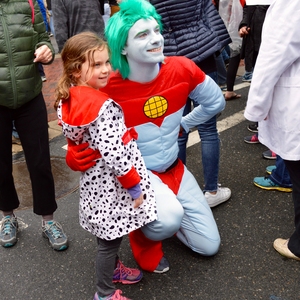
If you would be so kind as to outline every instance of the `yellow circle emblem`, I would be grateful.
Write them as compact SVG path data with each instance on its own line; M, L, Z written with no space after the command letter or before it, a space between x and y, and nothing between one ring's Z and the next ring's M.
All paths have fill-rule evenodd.
M152 118L156 118L160 117L166 113L168 107L168 103L166 99L164 97L160 96L155 96L153 97L152 97L145 103L144 108L144 112L147 117Z

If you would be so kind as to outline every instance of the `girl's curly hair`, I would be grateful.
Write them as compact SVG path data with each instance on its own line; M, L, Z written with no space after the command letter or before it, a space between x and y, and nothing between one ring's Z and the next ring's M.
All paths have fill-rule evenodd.
M96 50L102 50L105 48L109 49L106 41L105 41L94 33L90 32L83 32L76 35L67 40L65 44L61 53L61 57L63 65L63 72L58 82L55 92L55 96L56 100L54 106L56 110L60 101L60 100L65 101L69 98L69 90L71 86L77 85L78 81L78 77L76 77L76 74L80 74L82 65L87 59L91 67L94 64L93 55Z

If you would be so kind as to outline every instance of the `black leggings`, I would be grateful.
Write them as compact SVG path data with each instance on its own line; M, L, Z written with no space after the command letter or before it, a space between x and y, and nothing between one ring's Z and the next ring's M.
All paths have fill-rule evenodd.
M227 82L227 91L233 91L236 76L240 62L240 54L237 55L233 57L230 57L227 72L227 79L226 84Z

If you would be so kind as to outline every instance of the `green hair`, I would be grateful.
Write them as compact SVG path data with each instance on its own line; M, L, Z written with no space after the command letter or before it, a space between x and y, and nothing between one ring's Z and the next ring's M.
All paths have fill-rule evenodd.
M105 34L111 53L111 63L114 70L119 70L119 71L125 80L128 76L130 71L126 56L121 53L125 46L128 38L128 33L131 28L138 20L143 19L150 19L151 17L155 19L159 25L160 29L162 30L161 16L157 13L154 6L145 0L123 0L120 4L120 11L114 14L109 20L107 26L105 30Z

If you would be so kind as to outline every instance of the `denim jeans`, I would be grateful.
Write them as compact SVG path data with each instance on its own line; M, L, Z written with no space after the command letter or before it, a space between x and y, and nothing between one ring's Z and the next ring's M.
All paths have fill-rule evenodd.
M289 173L286 167L283 159L278 155L276 157L276 169L274 169L269 177L270 179L278 185L284 187L292 187L292 184L290 178Z
M40 76L45 76L44 68L42 63L38 63L38 68Z
M217 81L218 85L224 85L226 84L227 74L226 67L223 58L222 54L219 54L217 57L215 54L215 60L217 68Z
M55 36L55 32L54 27L53 17L52 10L49 10L50 18L50 23L49 24L50 28L50 32Z
M217 191L218 187L219 162L220 150L220 142L216 124L216 115L204 123L197 126L198 131L201 141L202 161L204 181L204 192L207 191L211 192L213 191ZM185 165L186 162L186 145L188 137L188 133L184 132L178 139L179 151L178 157L179 157ZM192 100L188 98L186 106L183 115L188 114L191 110L191 104ZM195 103L192 104L196 107L198 105Z
M226 45L222 51L221 54L223 58L224 61L226 61L230 59L230 55L231 51L229 45Z

